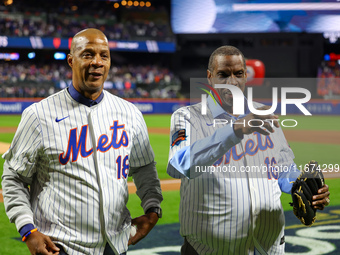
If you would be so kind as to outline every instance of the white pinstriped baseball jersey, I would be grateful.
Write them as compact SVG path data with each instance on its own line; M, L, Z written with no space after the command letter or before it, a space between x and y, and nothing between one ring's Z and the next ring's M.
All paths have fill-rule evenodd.
M196 250L200 254L253 254L257 252L261 254L284 254L284 244L281 244L284 236L284 216L280 199L281 192L280 187L287 192L291 189L288 183L282 184L278 181L289 181L285 179L280 179L277 172L269 173L250 173L250 170L246 171L246 166L284 165L292 169L295 165L293 161L294 156L286 141L281 129L275 128L275 132L266 137L257 133L246 135L242 139L235 136L232 126L228 125L213 125L214 118L231 120L231 115L227 115L220 106L214 106L212 100L208 101L209 108L206 115L201 116L201 104L181 108L172 115L170 140L171 144L167 173L175 178L181 178L181 198L179 215L180 221L180 232ZM219 174L215 172L211 173L197 174L196 166L209 166L213 165L223 167L233 167L232 170ZM191 178L186 178L183 174Z
M150 145L146 126L141 113L134 105L105 91L103 99L97 105L89 107L74 100L66 89L32 105L23 112L22 118L10 148L4 155L5 161L3 178L4 200L8 217L16 224L18 230L26 224L33 223L39 231L51 237L54 242L62 244L67 254L103 254L106 240L117 254L126 252L129 237L131 216L126 206L128 199L127 176L129 172L134 178L140 197L144 197L142 203L144 211L153 206L159 207L162 199L160 185L155 167L153 150ZM23 185L31 185L30 194Z

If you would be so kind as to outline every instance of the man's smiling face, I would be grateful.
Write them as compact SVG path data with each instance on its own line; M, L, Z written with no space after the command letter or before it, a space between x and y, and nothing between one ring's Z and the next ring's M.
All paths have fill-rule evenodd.
M103 85L108 75L111 64L110 53L107 39L104 34L93 32L86 32L85 32L74 38L72 44L71 53L68 57L68 64L72 67L73 75L73 79L72 79L74 87L81 93L88 97L93 94L99 96L103 88Z
M236 86L244 92L247 79L246 66L245 68L243 59L241 55L216 55L213 61L213 70L208 70L207 75L209 82L211 86L215 87L215 84L227 84ZM222 103L222 107L228 112L232 114L233 97L229 89L223 88L217 88L216 90L221 98Z

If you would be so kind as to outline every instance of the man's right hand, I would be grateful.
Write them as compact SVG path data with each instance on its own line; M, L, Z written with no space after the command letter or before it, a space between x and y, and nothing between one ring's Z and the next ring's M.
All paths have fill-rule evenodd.
M47 236L38 231L36 231L28 236L26 240L26 244L32 255L58 255L60 249L51 241L50 237Z
M270 114L268 115L259 115L252 113L247 114L244 118L239 119L235 122L233 126L235 134L239 137L241 138L245 134L250 134L254 132L257 132L264 135L269 135L269 134L274 132L273 126L277 127L278 129L279 125L277 120L279 116ZM259 110L266 110L270 108L269 106L263 106L259 108L256 109Z

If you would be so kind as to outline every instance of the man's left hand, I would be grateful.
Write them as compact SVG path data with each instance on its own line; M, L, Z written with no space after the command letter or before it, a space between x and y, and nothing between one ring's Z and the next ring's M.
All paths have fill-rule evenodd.
M156 224L158 220L159 219L157 214L153 212L151 212L149 213L136 218L132 219L131 224L136 226L137 227L137 231L135 235L129 239L128 245L134 245L137 243L147 235Z
M305 167L301 172L299 176L293 184L291 191L292 197L293 202L291 204L293 207L293 212L302 223L307 226L311 226L315 222L316 218L316 209L323 210L325 206L329 204L330 201L329 198L330 193L328 187L325 183L323 174L319 167L318 162L311 160Z
M315 209L323 210L325 206L329 205L330 201L329 196L330 194L329 189L327 184L326 183L323 187L318 190L318 195L314 195L313 198L313 202L312 204Z

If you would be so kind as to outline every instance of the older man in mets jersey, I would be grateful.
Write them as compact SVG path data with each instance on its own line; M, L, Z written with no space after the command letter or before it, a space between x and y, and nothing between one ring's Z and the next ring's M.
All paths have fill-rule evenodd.
M134 244L147 235L161 216L160 205L162 198L160 184L155 167L154 156L149 140L145 123L141 113L134 105L103 90L103 85L109 72L111 61L107 38L101 31L94 29L85 29L74 36L67 60L73 72L72 83L69 87L29 107L23 112L21 121L9 150L3 156L5 160L3 178L4 203L9 220L15 223L17 228L32 254L125 254L130 243ZM128 200L127 175L133 176L145 215L131 220L130 214L126 206ZM131 223L137 226L137 233L130 238Z
M214 89L215 84L226 84L233 85L244 91L247 76L244 56L237 48L230 46L223 46L214 51L210 58L207 73L208 80L215 98L208 97L206 114L202 114L202 103L178 109L171 118L170 153L167 171L173 178L181 178L181 185L180 194L181 198L179 215L180 219L180 232L184 239L184 243L181 250L181 254L218 254L222 255L233 254L284 254L284 216L280 199L281 191L289 193L292 186L290 182L295 180L299 174L293 161L294 155L287 143L274 114L260 116L250 113L247 109L246 114L237 116L233 114L233 96L229 90L224 88ZM328 186L324 186L321 190L322 194L317 196L313 203L316 208L323 209L328 195ZM234 122L234 125L214 125L216 119L226 123ZM286 171L274 171L274 166L286 167ZM258 127L260 121L268 119L262 127ZM268 107L258 104L255 108L268 109ZM250 127L247 122L252 119L257 119L252 122Z

